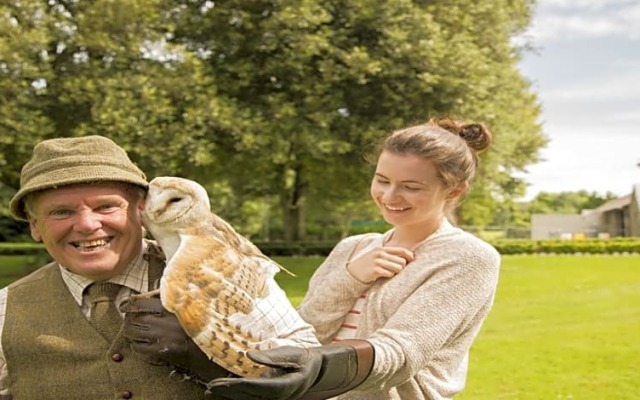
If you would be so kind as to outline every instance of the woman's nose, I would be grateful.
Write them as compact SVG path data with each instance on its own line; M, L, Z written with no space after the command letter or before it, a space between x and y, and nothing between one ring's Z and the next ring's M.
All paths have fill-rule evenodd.
M397 198L398 194L397 187L393 186L394 185L390 185L386 188L385 188L381 196L383 201L388 202L389 202Z

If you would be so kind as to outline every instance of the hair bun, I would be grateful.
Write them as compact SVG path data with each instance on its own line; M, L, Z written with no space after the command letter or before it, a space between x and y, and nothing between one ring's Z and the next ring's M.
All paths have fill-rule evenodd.
M429 119L430 124L437 126L461 137L466 142L469 147L477 152L479 152L489 147L492 141L492 136L490 131L481 123L466 123L447 118L440 119L436 118Z
M458 132L457 132L460 137L466 141L469 146L476 151L479 152L489 147L491 143L492 139L491 134L485 126L478 123L462 124Z

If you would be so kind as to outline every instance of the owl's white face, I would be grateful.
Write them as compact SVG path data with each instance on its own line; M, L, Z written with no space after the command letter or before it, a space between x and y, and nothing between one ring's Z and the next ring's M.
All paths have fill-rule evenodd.
M209 199L205 189L194 181L176 177L157 177L150 182L143 214L143 220L146 227L155 235L159 228L163 232L180 230L180 228L197 226L199 221L203 220L210 209Z

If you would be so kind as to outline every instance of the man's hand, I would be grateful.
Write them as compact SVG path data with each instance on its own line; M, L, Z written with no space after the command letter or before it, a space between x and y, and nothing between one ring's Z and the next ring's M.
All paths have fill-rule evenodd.
M206 383L216 378L228 376L230 373L210 360L184 331L175 315L165 310L158 297L145 298L133 296L120 307L125 313L123 334L131 344L132 349L150 364L171 366Z
M248 356L254 361L274 368L278 372L277 376L261 378L223 378L214 380L207 385L211 393L218 398L230 400L253 400L257 399L282 400L318 400L336 396L360 385L370 373L374 360L373 347L366 340L345 340L338 344L307 348L300 348L287 346L260 352L249 352Z

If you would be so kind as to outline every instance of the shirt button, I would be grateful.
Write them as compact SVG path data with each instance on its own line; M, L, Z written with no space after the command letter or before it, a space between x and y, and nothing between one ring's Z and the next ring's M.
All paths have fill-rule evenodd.
M123 360L123 355L119 353L114 353L113 355L112 353L111 359L115 362L119 362Z
M128 391L124 391L122 394L122 398L125 399L131 399L133 396L132 392Z

